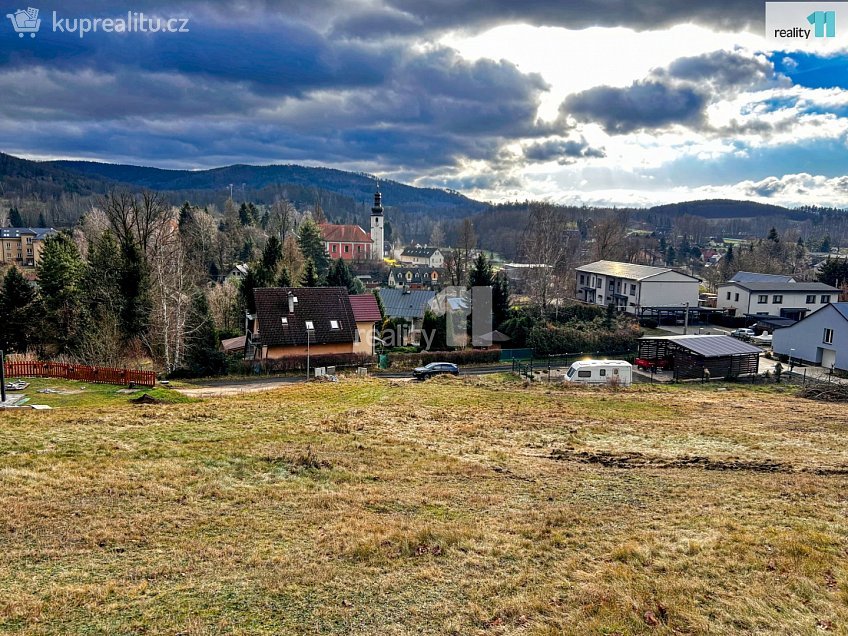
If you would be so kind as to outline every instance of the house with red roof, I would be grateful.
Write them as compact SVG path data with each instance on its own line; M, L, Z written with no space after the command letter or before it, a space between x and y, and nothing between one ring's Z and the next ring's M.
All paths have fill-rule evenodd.
M345 260L358 261L371 260L373 241L370 235L357 225L340 225L325 223L319 226L326 250L333 260L341 258Z
M374 340L375 330L379 330L379 325L382 321L382 316L376 298L373 294L367 293L366 294L350 295L349 299L356 325L356 331L353 348L353 353L364 353L370 355L374 353Z

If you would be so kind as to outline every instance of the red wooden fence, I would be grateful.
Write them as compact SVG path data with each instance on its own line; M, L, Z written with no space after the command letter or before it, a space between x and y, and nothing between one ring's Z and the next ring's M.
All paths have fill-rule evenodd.
M84 381L91 383L126 385L132 383L139 386L151 387L155 386L156 380L155 372L104 367L99 367L53 362L27 361L5 361L5 374L7 378L22 377L41 377Z

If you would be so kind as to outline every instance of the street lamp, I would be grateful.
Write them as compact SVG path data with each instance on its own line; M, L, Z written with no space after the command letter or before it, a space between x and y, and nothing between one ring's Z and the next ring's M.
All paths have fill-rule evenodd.
M310 337L314 329L310 325L312 324L311 321L307 321L306 325L307 345L307 360L306 379L308 383L310 374Z
M794 348L790 348L789 361L789 372L791 373L794 367L793 358L793 353L795 350Z

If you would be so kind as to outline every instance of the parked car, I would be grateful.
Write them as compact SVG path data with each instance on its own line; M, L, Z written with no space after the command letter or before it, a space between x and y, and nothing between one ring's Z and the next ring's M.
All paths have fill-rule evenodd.
M418 367L413 370L413 376L417 379L424 380L437 375L446 374L450 374L455 376L459 376L459 369L456 364L443 362L434 362L422 367Z
M750 328L739 328L730 333L731 337L732 337L744 340L748 340L752 338L756 335L754 330Z
M763 332L761 335L752 337L751 341L756 344L772 344L773 335L766 332Z

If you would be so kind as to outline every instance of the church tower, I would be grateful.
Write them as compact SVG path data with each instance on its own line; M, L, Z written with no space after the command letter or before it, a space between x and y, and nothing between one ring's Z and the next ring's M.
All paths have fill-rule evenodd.
M372 241L372 259L382 261L384 254L384 221L382 201L382 197L378 183L374 197L374 205L371 209L371 222L370 233Z

